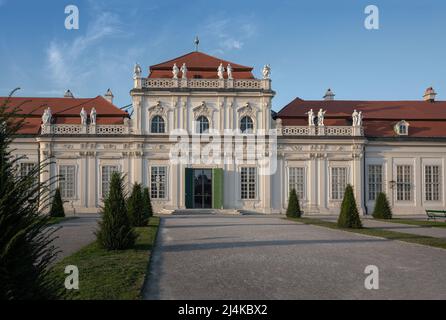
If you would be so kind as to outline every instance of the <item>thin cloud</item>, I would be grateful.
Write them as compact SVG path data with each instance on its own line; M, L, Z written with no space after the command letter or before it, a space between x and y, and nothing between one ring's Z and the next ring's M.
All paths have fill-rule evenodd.
M51 80L62 87L70 85L76 85L76 83L80 83L91 74L93 65L91 58L92 52L98 44L105 39L123 36L124 32L121 29L121 24L118 16L109 12L104 12L97 15L91 24L87 26L85 34L77 37L71 42L56 40L51 41L46 51L47 63ZM80 32L82 28L77 31L65 31L68 32Z
M204 35L214 39L218 43L214 51L221 54L227 51L242 49L245 41L255 35L255 25L251 24L253 23L242 21L246 19L236 18L211 18L208 23L203 27Z

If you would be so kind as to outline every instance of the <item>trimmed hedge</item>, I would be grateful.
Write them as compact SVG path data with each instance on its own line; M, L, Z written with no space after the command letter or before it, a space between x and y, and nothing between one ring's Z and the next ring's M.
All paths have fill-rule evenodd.
M354 194L352 185L347 185L345 190L344 197L342 202L340 214L337 223L338 227L345 228L353 228L358 229L362 228L362 223L360 219Z
M373 213L373 217L379 219L392 219L392 211L386 195L385 193L381 192L380 192L377 197Z
M287 211L286 212L286 216L292 218L299 218L302 216L302 212L300 207L299 200L297 196L296 190L293 188L290 192L289 198Z

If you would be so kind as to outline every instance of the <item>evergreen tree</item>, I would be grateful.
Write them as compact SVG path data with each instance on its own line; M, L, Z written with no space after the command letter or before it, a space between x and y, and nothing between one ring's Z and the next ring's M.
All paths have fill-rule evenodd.
M146 186L143 191L143 206L144 218L145 216L147 220L151 217L153 216L153 212L150 195L149 190Z
M362 224L359 215L354 194L352 185L347 185L341 207L341 211L337 223L339 227L344 228L358 228L356 229L362 228Z
M288 204L288 207L286 213L287 217L294 218L299 218L302 216L302 212L300 208L299 200L297 196L296 190L293 188L290 192Z
M57 188L54 194L53 200L50 211L50 216L53 217L65 217L65 215L62 198L61 197L60 188Z
M374 210L373 213L373 217L379 219L392 219L392 211L390 206L386 195L384 192L380 192L377 197Z
M127 211L124 193L123 178L119 173L115 172L111 175L110 189L108 195L104 201L104 206L101 213L102 217L101 221L99 223L99 229L96 233L97 240L102 247L108 250L120 250L127 249L133 246L136 239L133 227L131 225Z
M135 183L133 186L131 194L127 201L127 208L129 216L132 226L139 227L146 226L148 222L148 218L149 217L145 216L143 194L141 184Z
M18 112L20 107L9 107L10 101L9 98L0 105L0 300L13 299L53 299L58 298L59 289L64 285L49 276L49 268L57 253L52 243L55 229L46 228L50 218L42 212L48 209L49 197L48 191L51 181L39 181L40 174L48 164L44 161L34 166L28 173L20 172L19 164L23 157L14 157L11 152L11 143L14 136L24 123L24 118Z

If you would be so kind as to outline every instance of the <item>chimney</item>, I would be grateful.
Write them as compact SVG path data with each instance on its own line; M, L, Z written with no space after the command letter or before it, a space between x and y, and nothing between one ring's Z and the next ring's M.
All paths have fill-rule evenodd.
M114 96L111 90L110 91L110 87L105 94L104 97L104 98L111 103L113 103L113 100Z
M74 97L71 91L69 89L64 93L64 97L67 98L74 98Z
M437 94L433 88L434 87L431 87L427 88L423 96L424 100L424 101L432 103L436 102L435 101L435 97Z
M335 94L331 91L330 87L326 92L323 98L326 101L330 101L334 100Z

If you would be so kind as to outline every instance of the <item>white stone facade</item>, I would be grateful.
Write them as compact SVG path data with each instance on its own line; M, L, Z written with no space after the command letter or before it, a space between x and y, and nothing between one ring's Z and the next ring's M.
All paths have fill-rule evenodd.
M25 155L24 164L50 159L52 163L41 178L46 179L62 173L70 177L64 182L64 197L67 212L76 214L96 212L100 209L110 173L115 170L123 172L128 185L138 182L151 189L153 205L158 212L170 212L187 209L186 168L204 169L221 168L223 173L222 209L232 212L238 210L265 213L285 213L291 183L297 190L305 214L338 214L344 188L348 183L353 185L358 206L362 214L371 214L374 204L374 197L379 190L386 192L396 215L423 214L425 208L444 209L446 205L445 193L446 139L400 140L366 139L362 126L283 126L281 119L273 120L271 114L273 94L270 79L189 79L143 78L137 73L131 93L134 112L131 120L125 123L104 125L58 124L42 126L41 135L15 138L12 148L17 156ZM258 164L238 165L234 162L219 165L199 164L171 164L171 148L177 142L168 135L175 130L182 129L189 135L196 133L196 120L201 116L207 117L210 127L222 134L229 129L240 129L242 117L251 117L254 135L262 130L277 129L277 169L273 175L261 175L242 168L257 168ZM161 132L152 132L153 117L161 117L164 128ZM253 178L255 187L242 183L242 171L248 180ZM234 134L231 139L235 145L240 142L240 134ZM246 196L242 197L242 188L247 188Z

